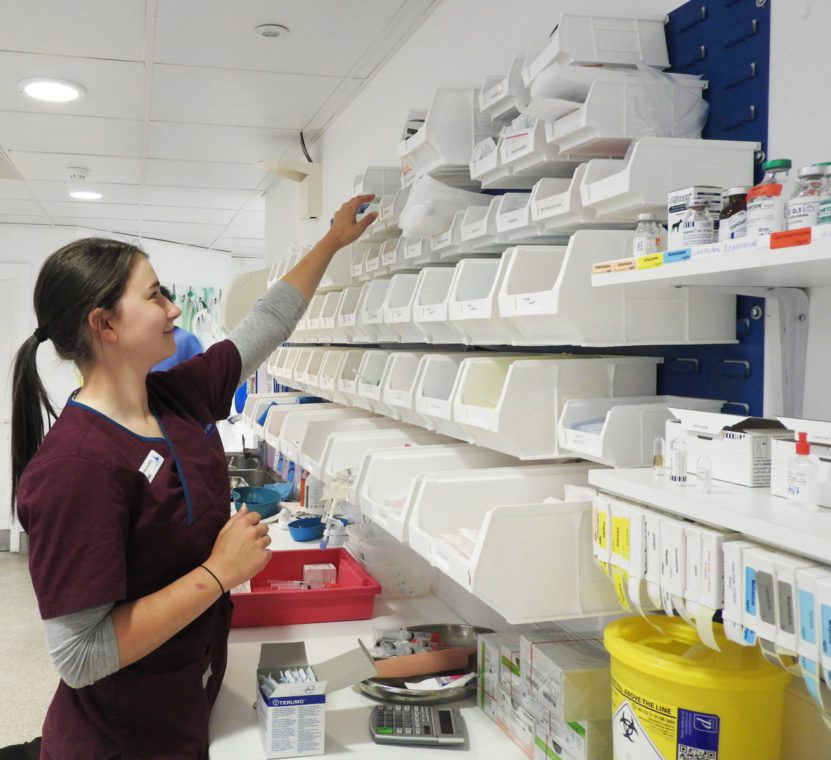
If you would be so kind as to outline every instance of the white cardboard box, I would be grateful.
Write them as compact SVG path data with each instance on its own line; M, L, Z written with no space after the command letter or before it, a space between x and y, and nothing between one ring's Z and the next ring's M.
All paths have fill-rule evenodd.
M684 435L687 448L687 466L689 472L695 472L699 456L707 456L710 462L712 478L749 487L765 487L770 486L772 442L777 439L788 439L792 435L779 421L766 419L680 409L669 409L677 420L669 420L666 425L667 452L671 450L672 442L680 435Z
M690 199L696 197L706 202L710 214L716 223L719 217L722 206L722 188L713 186L694 186L669 192L667 206L668 251L684 247L682 233L682 220L687 210Z
M545 718L538 718L534 740L534 760L608 760L612 753L612 741L611 720L562 722L550 715Z
M478 672L477 695L479 706L490 719L496 721L498 716L498 697L501 680L501 670L503 666L501 660L503 644L519 650L520 642L520 634L504 633L481 634L477 637L478 647Z
M724 574L724 604L723 613L724 631L727 638L736 643L747 646L756 645L755 629L745 629L744 624L745 592L745 577L743 563L743 552L747 549L758 546L751 542L740 540L724 543L723 548Z
M362 643L358 642L360 646L343 654L311 667L317 681L302 683L278 683L269 697L260 682L259 676L290 668L307 668L309 664L304 643L300 642L262 643L257 676L257 710L259 727L266 758L288 758L323 754L325 745L325 709L326 695L377 675L373 659Z

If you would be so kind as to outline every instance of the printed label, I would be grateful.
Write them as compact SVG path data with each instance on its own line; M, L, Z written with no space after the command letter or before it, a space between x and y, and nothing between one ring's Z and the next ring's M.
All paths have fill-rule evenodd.
M798 593L799 602L800 634L800 639L805 642L812 644L816 644L816 633L815 610L814 595L808 591L800 590Z
M709 244L713 242L714 238L714 228L712 220L686 220L682 221L681 230L682 242L684 246Z
M595 530L594 541L597 546L603 549L606 549L608 545L608 513L604 510L598 510L596 514L595 525Z
M613 272L622 271L633 271L637 269L637 259L631 258L629 259L624 259L611 262L611 268Z
M661 253L657 253L637 258L637 269L640 270L655 268L660 267L663 262L663 256Z
M770 184L753 187L747 196L747 234L751 236L758 236L770 234L784 229L785 209L785 201L782 195L783 186L779 184Z
M628 517L618 517L612 516L612 553L623 558L628 562L629 560L630 537L629 533L630 527L630 521Z
M618 601L619 605L626 611L631 611L631 609L626 591L628 584L628 573L624 570L616 566L612 566L612 580Z
M659 236L645 235L641 235L633 238L633 255L638 257L659 252L661 249L660 245L661 241Z
M755 568L745 568L745 611L750 615L754 617L757 613L756 574Z
M824 604L820 604L820 616L822 627L822 641L821 645L822 651L824 657L831 657L831 606Z
M805 245L810 244L812 238L810 226L805 228L794 229L782 232L771 232L770 243L770 249L777 249Z
M757 571L756 575L759 616L760 620L766 624L775 625L776 620L775 615L774 580L772 573Z
M739 211L733 215L720 221L718 233L718 240L721 242L744 237L747 232L747 211Z
M821 225L831 223L831 199L823 199L820 203L818 211L818 224Z
M149 483L152 483L163 463L164 459L159 453L152 449L147 455L141 466L139 467L139 471L146 477Z
M795 626L793 602L793 586L789 583L778 580L777 585L778 612L779 624L779 628L786 633L791 634L795 634Z
M815 226L818 224L820 199L816 197L812 199L795 199L788 202L786 212L787 225L788 229L792 229Z
M603 274L608 273L612 271L612 262L605 262L601 263L595 264L592 267L592 274Z
M663 256L664 263L669 264L688 260L691 258L692 252L690 248L685 248L681 249L677 249L665 252Z

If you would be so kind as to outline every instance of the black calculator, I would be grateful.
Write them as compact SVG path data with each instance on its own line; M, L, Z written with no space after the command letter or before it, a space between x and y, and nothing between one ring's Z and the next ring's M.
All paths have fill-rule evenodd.
M370 731L376 743L404 745L461 745L465 743L466 734L464 720L458 708L441 708L428 705L392 704L385 704L374 707L370 720Z

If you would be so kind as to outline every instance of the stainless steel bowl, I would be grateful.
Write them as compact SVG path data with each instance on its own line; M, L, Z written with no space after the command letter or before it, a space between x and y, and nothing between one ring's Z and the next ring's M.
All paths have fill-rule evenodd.
M448 672L459 673L457 670L411 677L394 679L372 678L357 684L356 688L368 696L380 701L417 704L435 704L459 700L475 694L477 684L475 679L460 687L450 687L446 689L425 691L407 689L405 681L422 680L429 677L444 674ZM476 650L478 633L492 633L491 629L463 624L426 624L428 625L407 626L407 630L415 632L436 632L440 634L442 641L451 646L470 647ZM462 673L477 672L477 658L475 650L469 657L467 666Z

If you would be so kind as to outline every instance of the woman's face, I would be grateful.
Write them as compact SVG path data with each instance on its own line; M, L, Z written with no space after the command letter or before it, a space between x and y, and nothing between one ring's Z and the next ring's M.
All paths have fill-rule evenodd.
M118 336L117 349L122 357L130 363L148 369L174 353L173 322L181 314L181 310L161 294L157 275L145 256L137 255L124 292L117 305L112 323Z

